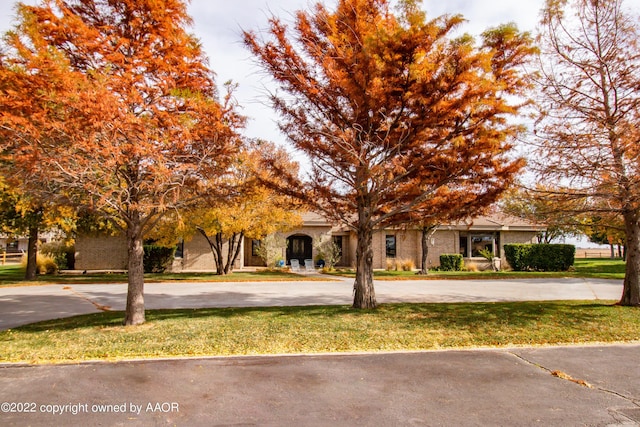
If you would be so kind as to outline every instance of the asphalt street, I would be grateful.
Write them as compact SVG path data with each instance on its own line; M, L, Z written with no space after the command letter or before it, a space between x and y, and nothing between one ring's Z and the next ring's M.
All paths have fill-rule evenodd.
M640 426L640 345L620 345L602 347L575 347L379 354L246 357L105 363L89 363L59 366L0 366L0 424L5 426L272 426Z

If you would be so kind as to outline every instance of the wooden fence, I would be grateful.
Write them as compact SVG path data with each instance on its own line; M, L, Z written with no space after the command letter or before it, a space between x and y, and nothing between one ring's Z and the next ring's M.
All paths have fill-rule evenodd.
M608 248L599 249L597 248L591 248L587 249L576 249L575 259L590 258L611 258L611 250ZM616 248L615 253L615 257L618 257L618 253Z
M19 264L21 261L24 254L22 253L11 253L3 252L0 258L1 265L14 264Z

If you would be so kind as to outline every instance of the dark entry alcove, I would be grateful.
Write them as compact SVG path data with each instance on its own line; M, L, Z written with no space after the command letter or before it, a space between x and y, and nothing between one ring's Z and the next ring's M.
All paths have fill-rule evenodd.
M305 235L294 235L287 238L287 251L286 249L287 264L290 264L291 259L296 259L300 261L300 265L304 265L304 259L312 259L312 237Z

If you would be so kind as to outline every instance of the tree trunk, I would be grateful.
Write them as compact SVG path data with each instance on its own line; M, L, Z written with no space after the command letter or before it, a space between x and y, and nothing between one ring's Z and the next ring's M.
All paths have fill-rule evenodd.
M421 263L421 269L417 274L424 275L428 275L428 261L429 247L428 242L431 236L436 232L437 226L432 225L430 226L422 226L421 241L422 250Z
M222 233L217 233L214 241L209 237L205 230L200 227L195 227L207 241L209 245L214 259L216 270L216 275L224 275L224 269L222 257Z
M427 229L422 227L421 240L422 253L421 256L421 269L418 274L423 275L428 275L428 253L429 251Z
M625 306L640 306L640 226L637 212L628 212L624 214L626 234L626 269L622 297L619 304Z
M610 245L610 250L611 254L610 258L613 259L615 259L615 248L612 242Z
M144 292L144 255L142 231L142 227L138 218L128 225L127 232L128 262L128 289L126 309L124 325L139 325L145 323Z
M368 224L362 225L362 221L358 226L357 235L356 266L356 278L354 286L354 297L353 308L362 309L373 309L377 307L373 279L373 230Z
M229 240L228 244L228 248L227 263L225 267L225 274L229 274L233 270L233 266L235 263L240 253L240 251L244 234L243 232L239 233L234 233Z
M38 240L39 230L38 226L30 226L29 229L28 243L27 258L27 262L25 276L25 280L35 280L37 275L37 256Z
M218 275L225 275L225 268L224 264L223 251L224 239L222 233L216 233L215 240L215 245L212 247Z

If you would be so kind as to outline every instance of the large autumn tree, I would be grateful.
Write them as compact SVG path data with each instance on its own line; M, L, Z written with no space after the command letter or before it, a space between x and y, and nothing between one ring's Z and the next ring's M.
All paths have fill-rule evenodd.
M65 202L85 205L111 219L126 234L128 257L128 290L125 325L144 323L143 239L165 212L181 208L203 190L214 191L209 184L228 167L239 143L234 130L243 120L235 113L231 96L221 100L199 42L185 30L191 21L183 0L45 0L38 6L19 5L19 20L14 31L8 34L3 59L3 104L3 162L11 171L9 175L23 183L33 183L28 190L64 198Z
M418 1L402 0L395 10L387 0L339 0L334 11L318 3L313 10L296 12L294 29L273 16L268 34L244 32L245 43L281 90L271 97L273 107L281 116L280 128L296 149L308 156L312 170L304 181L282 169L281 176L288 177L288 186L281 189L300 197L317 210L351 228L357 235L354 308L372 308L376 306L372 272L373 255L372 238L375 228L397 225L406 220L408 212L419 209L438 223L438 216L447 217L462 205L472 204L480 208L493 202L512 180L523 163L510 155L511 141L520 128L507 120L518 112L521 94L528 84L518 68L533 51L529 35L519 33L512 24L486 31L479 46L468 34L454 39L450 33L464 21L461 16L443 16L428 20Z
M228 174L220 179L219 186L225 192L204 194L191 209L169 218L156 233L162 242L172 243L182 239L188 240L198 233L207 241L213 256L216 270L219 275L229 274L240 255L244 239L260 240L273 233L286 231L302 225L299 202L291 197L280 193L265 185L265 181L277 181L273 171L262 167L262 159L265 155L272 159L277 157L279 166L293 171L299 167L284 150L267 141L253 141L240 151Z
M553 184L556 190L547 196L583 206L582 211L600 217L623 218L626 238L627 261L621 305L640 306L640 74L639 21L637 12L624 11L622 0L547 0L543 15L541 38L540 118L536 126L538 150L536 155L540 181Z

